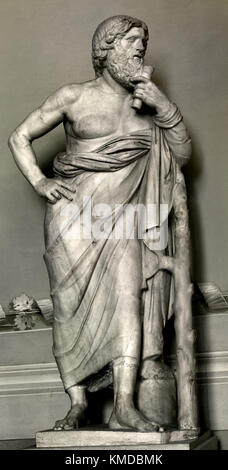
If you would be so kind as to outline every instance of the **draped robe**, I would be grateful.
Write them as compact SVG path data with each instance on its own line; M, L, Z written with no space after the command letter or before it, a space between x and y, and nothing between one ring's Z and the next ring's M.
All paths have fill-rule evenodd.
M123 356L134 356L131 347L131 312L129 311L128 298L134 294L129 286L129 292L121 292L121 279L117 279L118 267L126 255L130 240L113 237L121 212L121 207L130 204L134 206L143 203L148 211L152 204L156 204L156 218L148 223L142 237L138 242L140 247L140 266L133 256L130 263L126 263L125 277L131 279L131 270L141 269L141 282L135 295L139 301L138 315L141 315L144 327L144 334L141 354L143 358L162 353L162 330L168 317L172 314L172 290L170 286L170 274L158 271L158 255L151 245L150 232L161 224L160 204L167 204L170 214L178 169L177 163L173 150L175 144L181 156L188 158L188 148L189 140L183 128L177 135L177 139L171 132L167 140L166 131L154 122L151 129L147 129L110 139L103 145L91 152L58 154L54 161L54 171L56 180L63 184L66 180L76 191L73 202L69 201L64 198L54 205L47 203L45 222L45 243L46 249L44 257L48 271L54 308L53 349L63 383L66 389L85 380L116 358ZM97 204L107 204L111 209L111 222L108 226L108 236L101 238L91 235L84 237L75 236L74 228L79 226L89 203L91 206L92 224L100 218L93 210ZM167 127L177 127L182 118L178 115ZM169 241L166 251L172 249L172 242ZM137 225L137 216L134 223Z

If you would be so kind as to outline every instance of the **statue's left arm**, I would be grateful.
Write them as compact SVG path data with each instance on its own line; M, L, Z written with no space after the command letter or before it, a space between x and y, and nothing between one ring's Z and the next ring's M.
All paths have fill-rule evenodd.
M169 101L165 94L150 80L144 77L137 77L135 81L140 81L136 86L134 92L134 97L140 99L149 107L156 109L156 114L153 119L154 124L164 130L165 137L170 149L178 164L182 166L187 163L191 155L191 140L180 112L176 105Z

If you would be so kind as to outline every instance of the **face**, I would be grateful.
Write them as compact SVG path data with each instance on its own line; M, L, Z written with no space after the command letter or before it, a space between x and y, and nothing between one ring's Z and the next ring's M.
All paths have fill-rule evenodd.
M145 33L143 29L142 28L132 27L124 37L119 40L119 44L123 51L125 51L127 55L133 59L137 62L138 62L142 61L143 57L144 57L146 48Z
M107 57L106 66L111 76L123 86L129 89L133 88L131 81L136 75L140 75L142 71L143 63L143 58L145 54L146 47L145 34L143 28L133 27L128 32L125 36L121 38L117 38L114 44L114 48L109 51Z

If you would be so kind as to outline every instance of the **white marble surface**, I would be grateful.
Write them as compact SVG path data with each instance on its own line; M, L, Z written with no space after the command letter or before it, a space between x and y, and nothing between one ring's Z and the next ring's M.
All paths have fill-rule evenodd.
M213 437L209 431L195 439L190 440L184 439L184 432L180 431L157 433L145 433L130 431L111 431L107 428L94 427L75 431L50 431L38 432L36 435L36 448L64 448L85 449L89 448L106 449L111 449L112 447L116 449L138 449L177 450L192 450L198 447L214 450L217 448L217 442L215 437Z

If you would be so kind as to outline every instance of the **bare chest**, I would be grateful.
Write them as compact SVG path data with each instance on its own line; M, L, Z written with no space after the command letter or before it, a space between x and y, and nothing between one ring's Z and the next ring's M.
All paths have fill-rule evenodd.
M73 138L85 140L90 139L98 139L103 137L128 133L151 127L151 115L136 112L132 107L133 98L129 96L124 100L118 97L106 97L101 95L99 98L90 100L86 103L79 103L76 107L72 108L69 114L69 118L66 124L66 132Z

